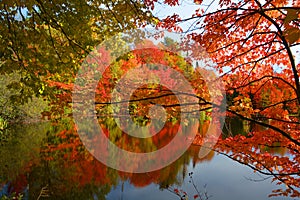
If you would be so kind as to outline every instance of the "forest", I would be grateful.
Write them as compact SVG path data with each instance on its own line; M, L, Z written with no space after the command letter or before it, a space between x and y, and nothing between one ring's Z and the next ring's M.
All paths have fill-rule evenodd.
M0 185L0 199L124 199L148 199L197 199L201 200L218 199L225 193L225 199L245 198L256 199L296 199L300 196L300 2L296 0L146 0L8 0L1 0L0 5ZM220 170L245 169L250 177L240 183L249 192L253 184L267 194L259 196L252 196L238 191L240 186L235 182L216 184L213 172L208 172L211 179L203 180L200 168L209 171L209 166L217 165ZM233 191L225 192L229 186Z

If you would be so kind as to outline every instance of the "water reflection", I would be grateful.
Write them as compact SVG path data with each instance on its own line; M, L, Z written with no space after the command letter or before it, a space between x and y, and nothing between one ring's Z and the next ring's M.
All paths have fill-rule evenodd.
M191 186L187 182L189 179L188 173L194 171L194 178L201 190L204 184L211 184L208 193L217 193L216 188L222 190L225 185L218 185L222 177L216 177L215 173L229 169L235 169L234 163L218 156L212 150L205 158L199 159L198 154L201 146L191 146L184 155L170 165L160 170L139 174L121 172L110 168L99 162L86 151L77 134L71 119L66 119L54 124L46 123L14 126L10 131L13 135L6 141L2 141L0 151L0 196L16 194L22 193L24 199L122 199L178 199L178 197L170 192L169 188L182 188L192 195L196 193ZM108 137L122 148L135 151L139 149L150 149L161 148L172 134L177 130L176 124L170 124L152 139L139 142L134 138L127 136L122 138L119 132L106 132ZM273 153L278 153L283 155L286 152L279 148L277 149L272 148ZM205 170L209 170L209 177L204 178L202 177ZM205 127L208 125L204 123L200 135L205 133ZM226 175L225 172L222 176L226 179L233 174ZM270 191L262 188L263 194L266 194ZM250 187L244 182L244 188ZM191 126L186 128L192 129L196 127ZM237 190L233 192L240 194ZM270 151L268 148L263 150ZM201 170L206 167L203 172Z

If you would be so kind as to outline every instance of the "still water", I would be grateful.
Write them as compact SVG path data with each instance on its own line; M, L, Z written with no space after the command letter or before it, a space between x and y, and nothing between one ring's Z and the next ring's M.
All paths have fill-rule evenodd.
M198 159L199 146L192 145L179 159L170 165L158 171L138 174L121 172L108 167L94 159L80 144L80 140L73 130L69 120L53 123L49 122L23 125L14 125L8 130L2 133L0 145L0 199L5 196L22 195L22 199L75 199L138 200L169 200L180 199L184 195L193 200L196 194L202 195L202 199L221 200L240 200L267 199L272 190L280 188L271 182L272 178L267 179L262 181L263 177L249 168L212 151L203 159ZM244 123L232 124L235 128L239 126L244 130L248 131ZM272 197L272 199L292 199L283 197ZM276 153L285 153L280 151Z

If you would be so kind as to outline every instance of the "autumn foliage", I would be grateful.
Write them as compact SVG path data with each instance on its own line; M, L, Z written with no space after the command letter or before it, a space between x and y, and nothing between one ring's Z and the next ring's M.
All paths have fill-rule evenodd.
M205 48L210 57L216 64L216 69L221 73L226 89L228 106L227 110L228 116L234 116L258 125L262 128L252 130L245 136L238 135L220 140L216 148L217 151L226 152L227 156L263 174L273 176L276 183L286 185L286 189L275 190L270 196L281 195L296 197L300 196L299 189L299 160L300 132L299 113L300 93L299 70L299 57L295 56L298 52L300 37L299 18L299 1L267 1L263 3L255 0L241 1L222 0L215 4L211 2L209 6L202 5L203 1L194 1L200 7L191 16L183 18L176 13L161 20L158 26L178 31L181 23L188 22L193 22L187 37ZM286 148L288 152L286 155L273 155L268 153L279 146ZM208 11L212 3L217 8L212 11ZM153 6L155 1L146 1ZM164 3L171 5L168 1Z
M1 5L1 32L0 53L0 73L9 73L19 71L23 76L19 82L10 86L21 91L20 102L32 95L50 97L52 109L44 114L58 116L65 115L72 116L70 111L76 73L88 54L95 49L96 45L112 35L120 32L138 27L144 27L148 24L171 31L185 32L185 39L182 44L169 44L169 49L176 48L187 51L188 57L197 60L203 59L203 48L206 56L214 63L215 80L222 80L225 88L225 93L221 102L226 102L226 117L243 120L252 125L246 133L224 134L218 138L218 142L211 150L222 154L266 176L272 176L274 183L286 186L273 191L270 196L283 195L293 197L300 197L300 84L299 76L300 14L300 5L298 0L272 0L268 1L250 0L241 1L225 0L214 1L208 4L201 0L193 1L197 8L188 16L182 16L178 13L162 18L156 17L152 12L158 5L181 6L178 0L146 0L142 1L118 1L114 4L104 5L96 0L85 4L67 2L54 5L50 2L33 1L11 3L7 1ZM150 48L131 51L109 64L98 83L95 96L95 114L106 136L117 145L129 151L140 152L152 151L163 147L172 139L179 128L182 105L178 105L176 94L167 87L159 84L146 84L139 87L131 96L128 108L120 102L111 102L111 94L121 77L130 70L137 67L146 66L147 70L137 75L144 78L150 70L155 71L158 64L168 66L159 76L165 78L170 86L177 84L173 77L172 70L182 73L194 89L194 94L186 92L184 99L197 98L199 107L199 111L187 110L191 120L186 122L186 130L196 132L196 138L187 138L194 140L194 145L203 145L203 140L210 126L217 124L211 116L211 107L222 107L214 104L208 90L208 83L204 81L205 71L197 71L203 66L193 66L194 63L178 54L158 48L150 41L144 40ZM53 159L53 152L59 152L63 158L78 161L78 165L73 168L79 176L84 174L86 169L93 168L95 173L87 176L69 177L71 181L78 181L83 185L92 181L105 184L111 184L105 175L108 171L105 166L95 163L91 156L81 154L83 148L78 136L73 135L77 127L72 124L70 130L60 130L56 136L60 142L51 141L45 149L43 156L46 161ZM146 126L151 122L150 107L156 104L162 105L167 113L165 126L153 138L140 140L127 135L118 128L113 120L112 104L120 105L118 109L129 110L129 115L119 115L113 117L133 119L139 125ZM156 181L162 175L155 171L149 180L132 174L120 173L125 179L129 178L134 185L142 187ZM110 53L120 48L122 41L117 41L110 52L106 49L97 49L105 61L110 60ZM131 83L124 82L123 88L132 87ZM193 126L195 120L200 122L199 127ZM22 9L28 10L27 16L23 15ZM221 133L222 126L213 130ZM101 178L92 180L93 175ZM110 8L100 10L101 6ZM104 169L97 172L96 167ZM150 132L157 132L154 127ZM20 19L15 18L16 12ZM191 24L187 29L186 24ZM76 10L75 14L70 10ZM194 162L200 161L194 158Z

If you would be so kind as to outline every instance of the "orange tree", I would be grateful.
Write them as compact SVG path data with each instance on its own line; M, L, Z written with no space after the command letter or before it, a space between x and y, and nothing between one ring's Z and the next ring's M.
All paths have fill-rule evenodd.
M157 26L166 28L175 31L183 31L181 25L187 22L191 24L186 31L188 41L193 39L195 46L191 46L192 56L197 58L197 45L203 47L216 65L215 70L219 72L226 88L227 100L227 115L237 117L266 128L257 130L253 130L246 136L239 135L225 139L221 139L215 149L216 151L225 152L225 155L266 175L272 175L277 183L286 185L286 189L274 190L271 195L281 195L300 196L299 190L300 186L300 156L299 152L300 148L300 111L299 106L300 102L299 61L298 51L300 39L300 23L299 19L300 9L299 1L295 0L290 1L284 0L271 0L263 2L256 0L237 1L227 0L212 1L207 3L201 0L193 2L199 6L190 17L183 17L177 14L157 20ZM283 156L272 155L261 149L266 148L271 149L280 146L287 148L289 153ZM174 6L180 6L178 0L164 1L158 3ZM156 0L145 0L146 5L151 9L158 5Z

